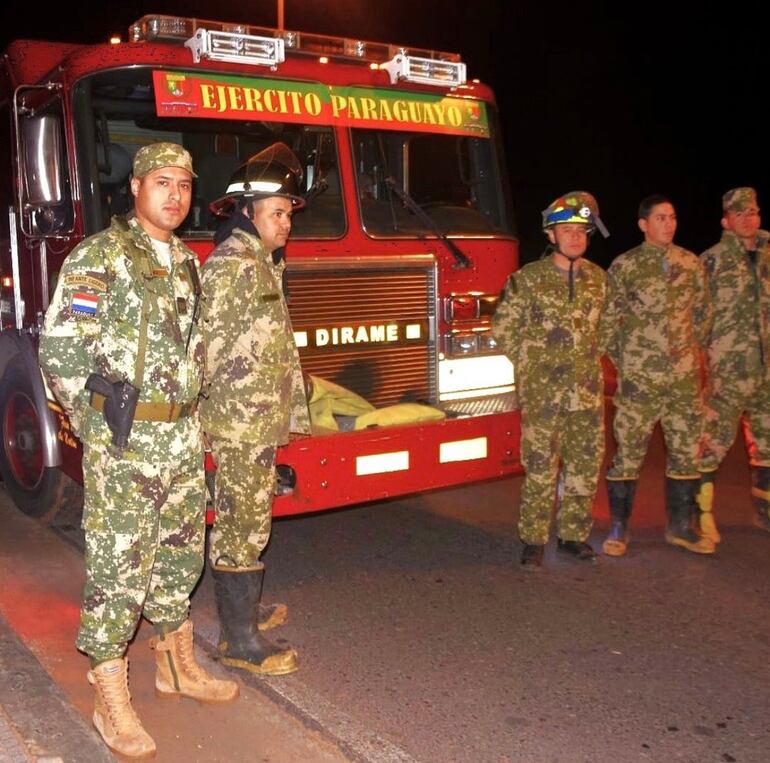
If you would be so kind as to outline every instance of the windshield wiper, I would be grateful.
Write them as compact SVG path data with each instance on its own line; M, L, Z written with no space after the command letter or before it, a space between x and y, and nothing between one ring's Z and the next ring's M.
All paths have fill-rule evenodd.
M441 240L456 260L455 268L468 268L472 267L472 262L462 251L440 228L425 210L396 182L394 178L389 176L385 178L385 184L402 202L406 208L410 211Z
M304 195L306 205L310 206L315 199L317 197L323 193L328 189L328 182L325 177L318 177Z

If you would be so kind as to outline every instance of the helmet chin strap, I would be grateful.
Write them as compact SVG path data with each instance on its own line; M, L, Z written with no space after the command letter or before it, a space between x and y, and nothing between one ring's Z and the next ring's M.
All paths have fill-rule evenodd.
M557 251L569 261L568 281L569 299L570 302L574 301L574 265L576 261L580 259L583 255L579 255L571 257L558 250Z
M547 245L543 256L548 256L549 253L557 253L559 254L569 261L568 280L568 286L569 300L570 302L574 301L574 266L575 262L582 258L583 254L574 256L570 256L561 251L557 245L549 242Z

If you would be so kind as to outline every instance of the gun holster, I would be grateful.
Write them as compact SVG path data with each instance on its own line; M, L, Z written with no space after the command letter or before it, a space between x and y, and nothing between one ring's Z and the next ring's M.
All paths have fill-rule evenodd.
M112 444L120 448L126 448L135 416L140 390L127 381L113 382L98 374L92 373L88 378L85 385L85 389L91 392L92 407L100 408L105 422L112 433ZM103 405L94 405L95 396L103 397Z

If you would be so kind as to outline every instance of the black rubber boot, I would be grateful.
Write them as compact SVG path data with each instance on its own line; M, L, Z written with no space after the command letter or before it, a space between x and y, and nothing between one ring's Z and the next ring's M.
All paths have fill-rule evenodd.
M711 539L699 536L692 526L691 519L697 509L695 505L699 483L699 479L676 479L668 477L666 481L666 500L669 517L669 521L665 534L666 541L671 544L699 554L709 554L714 553L715 545Z
M751 471L752 479L752 494L755 510L755 514L754 521L755 525L764 530L770 532L770 467L752 467Z
M258 674L271 675L282 675L294 672L298 668L296 652L292 649L283 649L270 643L259 632L257 625L257 615L262 589L264 574L264 565L242 568L216 565L211 569L215 587L215 594L221 629L219 645L220 659L223 664L241 668Z
M558 552L578 561L593 563L597 562L597 554L587 542L571 540L564 540L557 537L557 552Z
M521 560L522 569L526 571L539 571L542 565L544 553L544 545L524 544L522 551Z
M632 510L636 487L636 480L612 480L608 479L606 484L609 498L610 514L610 530L607 538L603 544L603 552L608 555L617 557L622 556L626 553L629 537L628 525Z

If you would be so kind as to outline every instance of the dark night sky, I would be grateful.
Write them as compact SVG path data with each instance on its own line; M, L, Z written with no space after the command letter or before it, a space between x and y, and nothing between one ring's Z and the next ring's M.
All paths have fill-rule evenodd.
M657 191L672 196L679 214L678 243L699 252L718 239L721 192L737 185L754 185L770 209L770 153L767 118L761 116L770 74L767 36L760 2L745 2L710 12L694 2L688 12L675 3L560 3L481 0L465 3L440 0L285 0L285 28L461 52L470 74L491 84L498 96L512 190L522 242L522 261L538 257L542 247L538 212L559 193L584 188L597 196L611 239L592 243L591 257L605 265L618 253L637 243L636 208L641 196ZM275 26L277 9L273 0L216 4L211 0L127 2L99 4L91 11L81 3L75 17L66 3L43 13L31 3L11 3L0 10L0 46L17 37L93 42L103 41L111 30L125 34L129 23L147 13L170 13Z

